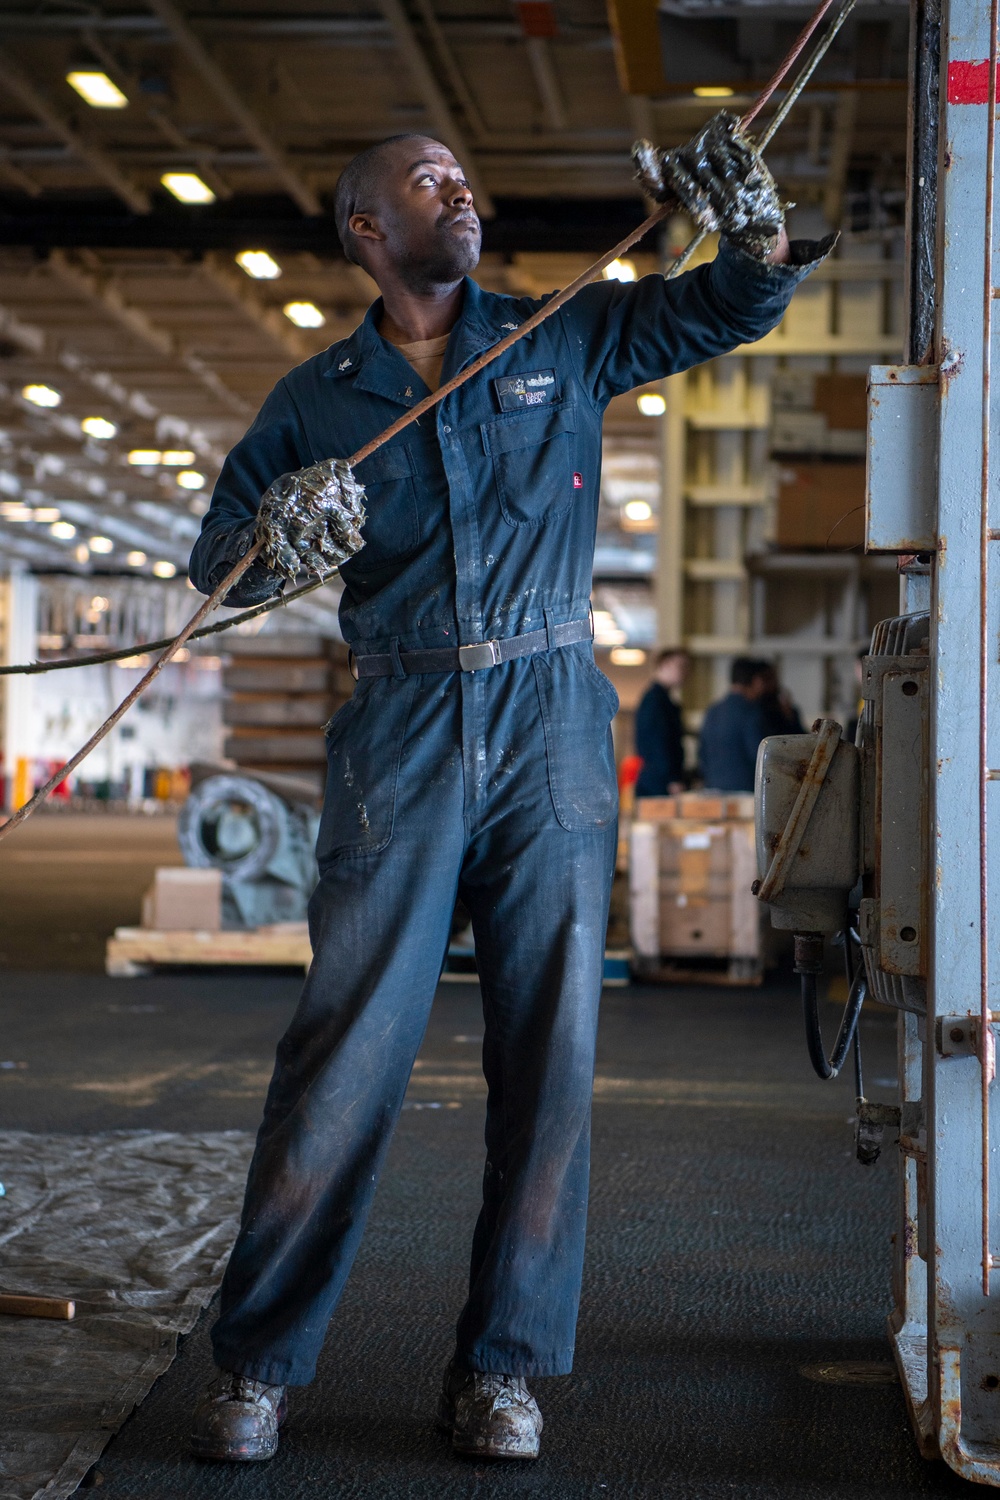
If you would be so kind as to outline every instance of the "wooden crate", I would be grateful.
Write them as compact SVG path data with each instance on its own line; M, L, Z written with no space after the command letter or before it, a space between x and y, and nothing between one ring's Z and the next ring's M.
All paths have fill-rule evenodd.
M761 978L761 911L749 888L757 873L753 822L744 817L713 821L686 818L640 819L632 823L630 843L630 927L637 971L668 978L703 979L707 982L759 983Z
M318 635L277 632L258 636L234 637L227 642L228 659L223 670L225 739L225 755L239 766L256 771L279 771L307 777L321 792L327 757L322 727L353 692L354 682L347 667L347 646Z

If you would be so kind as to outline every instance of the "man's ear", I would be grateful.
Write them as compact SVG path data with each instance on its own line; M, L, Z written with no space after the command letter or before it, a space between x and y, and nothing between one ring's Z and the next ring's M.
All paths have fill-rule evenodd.
M353 235L359 238L370 239L381 241L385 240L385 235L378 227L373 217L367 214L358 213L351 216L349 220L349 228Z

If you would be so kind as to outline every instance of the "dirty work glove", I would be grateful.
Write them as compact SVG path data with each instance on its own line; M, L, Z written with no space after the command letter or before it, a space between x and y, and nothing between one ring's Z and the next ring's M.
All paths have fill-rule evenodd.
M330 459L278 478L262 496L255 528L255 539L263 543L262 559L269 569L290 580L302 571L322 576L360 551L364 544L361 529L367 516L363 505L365 490L345 460Z
M727 111L720 111L683 147L665 151L644 140L635 143L632 154L638 180L647 194L660 203L674 197L702 230L722 232L733 244L761 260L771 252L784 224L784 212L774 180L750 139L741 131L739 119Z

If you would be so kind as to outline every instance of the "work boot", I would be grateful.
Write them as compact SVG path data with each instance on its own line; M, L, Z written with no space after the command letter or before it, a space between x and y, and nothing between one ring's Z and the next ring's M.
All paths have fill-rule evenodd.
M439 1427L451 1433L454 1452L471 1457L533 1459L538 1457L543 1419L535 1400L528 1390L524 1377L462 1370L450 1364L445 1373L438 1414Z
M287 1410L286 1388L282 1385L271 1385L221 1370L202 1395L195 1409L190 1451L198 1458L225 1461L259 1461L273 1458L278 1446L278 1430Z

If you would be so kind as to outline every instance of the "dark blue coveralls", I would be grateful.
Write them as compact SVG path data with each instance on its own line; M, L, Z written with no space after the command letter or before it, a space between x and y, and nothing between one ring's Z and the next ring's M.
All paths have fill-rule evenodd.
M458 1323L456 1362L463 1368L534 1376L571 1370L584 1246L589 1166L589 1114L605 932L616 846L616 780L610 726L618 701L585 640L478 671L363 679L328 728L329 773L317 850L321 878L309 907L314 958L299 1006L279 1048L212 1343L219 1367L270 1383L307 1383L353 1260L435 992L458 895L472 916L485 1017L484 1070L489 1085L483 1206L474 1232L469 1296ZM676 279L592 285L489 368L357 467L368 492L364 550L343 567L342 633L357 655L455 646L588 620L599 491L602 413L611 397L758 338L776 324L817 251L801 243L794 266L766 267L724 243L716 261ZM278 475L355 450L428 392L401 352L379 336L380 300L354 334L283 378L226 462L191 560L191 578L206 593L248 545L259 497ZM540 303L486 292L469 279L441 374L446 380L532 313ZM230 603L274 593L274 580L252 581Z
M760 702L749 700L734 690L708 708L704 716L699 739L700 765L706 788L727 792L750 792L754 789L757 752L760 742L768 732Z

